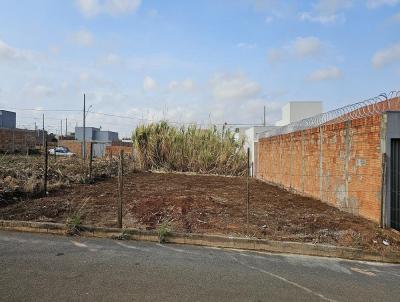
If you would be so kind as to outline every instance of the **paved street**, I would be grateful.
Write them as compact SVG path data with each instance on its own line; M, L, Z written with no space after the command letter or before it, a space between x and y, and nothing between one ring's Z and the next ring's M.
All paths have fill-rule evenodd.
M7 232L0 231L0 301L7 301L399 301L400 293L400 266L312 257L260 253L177 245L163 245L145 242L107 240Z

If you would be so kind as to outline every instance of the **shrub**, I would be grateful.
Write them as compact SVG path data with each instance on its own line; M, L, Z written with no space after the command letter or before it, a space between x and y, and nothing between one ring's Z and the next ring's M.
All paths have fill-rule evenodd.
M194 125L179 128L171 126L163 120L162 122L138 126L133 133L132 139L135 145L136 153L136 161L140 168L147 170L151 169L173 171L204 173L227 175L245 175L247 163L245 153L243 148L244 140L242 139L237 140L233 132L227 129L218 130L216 126L211 127L207 129L202 129Z

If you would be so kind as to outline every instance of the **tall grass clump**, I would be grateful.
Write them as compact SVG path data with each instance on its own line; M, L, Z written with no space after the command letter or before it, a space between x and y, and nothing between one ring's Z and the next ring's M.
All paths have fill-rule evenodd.
M161 122L138 126L135 130L132 136L136 151L136 159L140 168L147 170L160 170L216 174L225 175L244 175L246 171L247 162L245 153L243 147L244 139L235 139L235 133L228 129L218 130L215 125L207 129L202 129L194 125L178 127L170 126L165 120Z

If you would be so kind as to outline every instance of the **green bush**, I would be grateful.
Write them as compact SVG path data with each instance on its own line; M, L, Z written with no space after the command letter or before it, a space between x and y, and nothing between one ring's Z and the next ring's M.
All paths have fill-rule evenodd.
M245 175L247 166L246 155L243 148L244 140L242 139L236 140L233 132L228 129L219 130L214 126L207 129L202 129L194 125L179 128L168 125L168 122L163 121L161 122L138 126L133 133L132 139L135 145L136 153L136 160L140 168L147 170L160 170L216 174L225 175Z

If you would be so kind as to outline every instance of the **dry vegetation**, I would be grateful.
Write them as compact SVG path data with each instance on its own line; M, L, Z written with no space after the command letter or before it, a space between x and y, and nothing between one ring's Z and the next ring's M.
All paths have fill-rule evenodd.
M123 226L141 229L158 230L161 240L169 231L176 232L216 234L241 237L247 235L251 237L278 240L330 244L340 246L354 247L377 251L400 252L400 235L381 228L375 223L339 210L317 200L297 195L254 179L250 179L250 214L248 228L246 224L246 179L242 177L230 177L195 175L188 175L180 173L157 173L139 172L126 175L124 180L123 209ZM24 220L66 223L71 234L79 233L80 225L91 225L117 227L118 191L118 182L116 177L92 184L79 184L51 192L48 196L35 199L28 199L0 207L0 219Z
M244 139L236 140L233 132L224 128L220 131L214 126L207 129L201 129L194 125L178 128L170 126L167 122L161 122L137 127L132 137L136 148L136 159L139 166L145 170L158 170L188 172L238 176L246 174L247 160L243 147Z
M43 192L44 156L1 155L0 156L0 204L11 198L29 196L34 197ZM49 156L48 167L48 189L49 191L76 183L84 183L89 181L89 173L88 160L84 165L81 159L75 158L65 158ZM94 180L117 175L118 163L116 159L110 160L97 159L93 161L92 170L92 179ZM127 171L131 167L128 164Z

